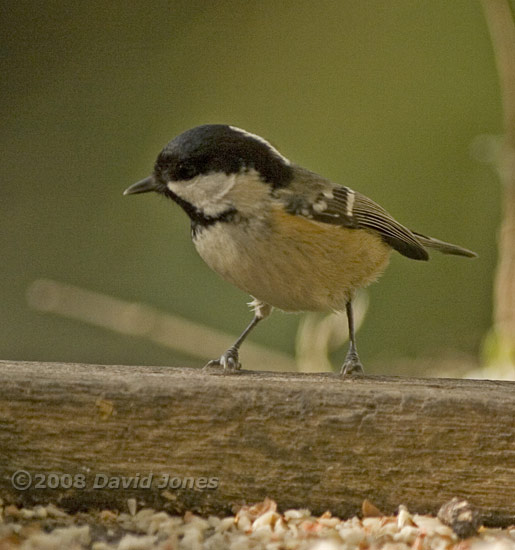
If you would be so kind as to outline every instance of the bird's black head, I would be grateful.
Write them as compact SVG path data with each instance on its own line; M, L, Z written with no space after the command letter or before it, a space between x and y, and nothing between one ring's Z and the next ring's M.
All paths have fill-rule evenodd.
M286 186L292 179L293 171L288 160L263 138L229 125L214 124L195 127L182 133L167 144L159 155L155 163L153 175L127 189L125 195L153 191L165 193L169 182L187 182L200 175L219 174L237 174L254 169L259 175L260 179L275 188Z
M133 194L154 191L168 196L181 206L196 225L210 225L219 221L232 219L233 215L255 215L250 212L271 190L287 186L293 177L293 169L289 161L264 139L240 129L226 125L202 125L186 131L168 143L157 158L152 175L128 188L124 194Z
M258 136L228 125L215 124L199 126L186 131L168 143L158 156L154 170L156 176L164 182L173 181L188 181L199 175L214 173L236 174L246 170L255 169L263 180L275 187L281 187L287 184L291 178L291 169L289 161L266 141Z

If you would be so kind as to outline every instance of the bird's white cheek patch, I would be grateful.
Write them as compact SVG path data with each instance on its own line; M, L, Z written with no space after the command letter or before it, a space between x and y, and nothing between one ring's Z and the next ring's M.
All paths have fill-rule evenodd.
M225 173L213 173L198 176L189 181L171 181L167 183L168 189L181 198L198 209L208 216L215 216L225 211L231 205L227 196L236 183L237 174L226 175Z

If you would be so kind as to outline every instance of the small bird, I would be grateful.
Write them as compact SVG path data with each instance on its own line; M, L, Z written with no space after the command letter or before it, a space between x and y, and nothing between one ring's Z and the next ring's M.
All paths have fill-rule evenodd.
M190 219L192 240L200 256L219 275L252 296L253 319L233 345L218 359L210 361L205 367L222 366L225 372L240 370L239 348L251 330L275 308L290 312L311 311L346 311L349 330L349 349L340 372L344 375L364 373L356 347L352 303L356 291L375 281L385 271L392 249L411 259L428 261L427 247L448 254L470 257L477 256L473 251L409 230L399 223L384 209L366 196L346 186L339 185L290 161L265 139L236 127L222 124L207 124L187 130L168 143L157 157L152 175L125 189L125 195L154 191L171 199L183 209Z

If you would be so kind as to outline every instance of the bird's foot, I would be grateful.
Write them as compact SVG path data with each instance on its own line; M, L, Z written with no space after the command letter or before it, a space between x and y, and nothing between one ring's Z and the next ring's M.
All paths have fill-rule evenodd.
M234 373L238 372L241 368L241 364L239 361L239 354L237 349L231 346L226 352L222 354L220 358L209 361L204 367L203 370L206 370L215 367L222 367L225 373Z
M340 371L340 374L342 377L358 375L363 375L364 371L363 366L356 351L350 349L345 359L342 367Z

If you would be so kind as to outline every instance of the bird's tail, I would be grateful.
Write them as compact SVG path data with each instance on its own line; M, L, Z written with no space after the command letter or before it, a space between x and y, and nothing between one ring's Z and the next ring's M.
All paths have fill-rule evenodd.
M417 239L424 246L430 248L435 249L442 253L468 257L477 257L476 253L472 251L462 247L436 239L437 238L428 237L416 232L413 232Z

